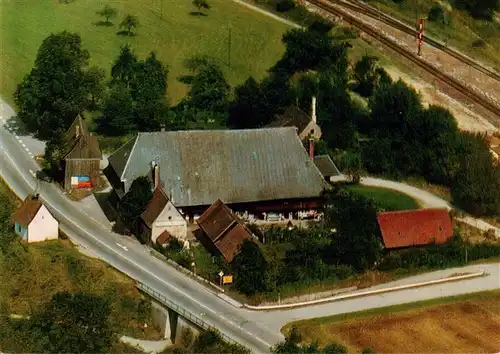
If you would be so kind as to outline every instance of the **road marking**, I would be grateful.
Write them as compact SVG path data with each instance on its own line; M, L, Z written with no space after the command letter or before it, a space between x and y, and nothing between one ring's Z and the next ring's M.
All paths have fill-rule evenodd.
M255 335L242 328L242 327L219 313L203 304L188 294L180 290L167 282L155 274L146 269L131 259L130 259L96 237L77 223L76 223L69 217L59 209L52 205L48 205L53 209L66 218L69 222L89 236L96 242L101 244L122 258L124 262L128 262L157 280L178 293L189 299L194 303L203 308L225 322L230 324L239 331L244 332L251 337L252 337L269 347L274 346ZM30 187L33 188L30 182L22 172L8 152L4 150L5 155L10 159L15 168ZM101 225L97 224L99 228ZM263 330L266 330L264 326Z
M25 143L21 141L21 146L22 144L23 148L27 148L26 147Z
M128 248L127 247L123 245L118 243L119 242L115 242L117 243L115 244L126 251L128 251Z

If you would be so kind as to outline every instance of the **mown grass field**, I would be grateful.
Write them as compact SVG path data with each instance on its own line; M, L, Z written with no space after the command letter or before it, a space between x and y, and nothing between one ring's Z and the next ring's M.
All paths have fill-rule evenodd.
M338 316L313 319L288 324L281 330L287 334L292 326L296 327L302 336L303 341L308 343L317 342L321 345L334 341L347 346L349 352L358 353L364 348L369 348L378 353L478 353L487 352L491 353L498 352L500 345L500 290L455 297L438 299L415 303Z
M81 35L84 48L88 49L91 55L91 64L100 66L109 74L112 63L117 56L122 45L130 44L140 58L144 58L152 51L156 51L158 58L170 68L168 95L173 104L186 94L186 86L176 80L179 76L187 73L183 62L195 55L207 55L217 58L231 85L239 84L252 75L259 80L280 57L284 49L281 43L281 36L289 27L282 23L229 0L210 0L211 9L206 11L207 16L193 16L189 13L197 10L189 0L167 1L163 0L163 7L160 0L75 0L66 5L58 0L30 1L3 0L0 4L0 39L1 43L0 60L0 94L10 102L17 85L33 66L38 47L49 34L67 30ZM132 14L138 17L140 26L135 37L118 36L118 25L126 14ZM113 20L114 27L98 26L94 23L104 20L95 13L100 10L105 3L117 9L118 14ZM231 67L228 66L228 48L229 28L231 28Z
M407 195L403 193L389 189L376 187L372 187L360 185L346 185L345 188L353 193L369 198L373 199L379 206L387 210L409 210L418 209L419 207L418 203L414 199Z
M403 1L398 4L391 0L372 0L370 4L388 14L390 14L408 24L417 26L417 16L419 14L426 19L430 8L435 5L441 5L447 13L449 21L447 25L425 21L425 30L427 34L444 42L462 51L472 57L483 61L488 64L493 66L496 70L500 70L500 42L498 39L500 35L500 18L496 21L475 20L466 13L452 8L449 1L445 0L442 1L436 0ZM485 45L479 46L474 46L473 43L479 40L483 40Z
M6 253L0 250L0 307L9 313L25 316L39 309L48 302L55 293L64 291L75 292L87 292L105 297L110 302L111 314L109 319L113 332L121 335L127 335L138 338L153 339L159 339L159 334L152 326L150 303L135 287L135 283L129 278L99 260L88 257L82 254L67 240L59 240L34 244L22 244L16 241ZM11 334L12 329L5 323L0 320L0 349L10 352L23 351ZM7 195L15 202L15 198L0 179L0 195ZM148 328L143 332L143 324L148 323Z

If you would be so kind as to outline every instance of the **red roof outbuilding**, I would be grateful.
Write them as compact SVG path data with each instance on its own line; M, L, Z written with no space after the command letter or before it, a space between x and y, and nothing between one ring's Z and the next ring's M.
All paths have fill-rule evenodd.
M422 209L418 210L387 212L379 213L377 217L385 248L389 249L434 244L443 244L450 240L453 235L453 231L451 219L447 209Z
M222 255L229 264L239 252L242 245L245 240L252 240L252 233L247 229L239 218L235 215L231 209L224 204L221 200L217 200L205 211L197 221L198 225L208 238L208 240Z

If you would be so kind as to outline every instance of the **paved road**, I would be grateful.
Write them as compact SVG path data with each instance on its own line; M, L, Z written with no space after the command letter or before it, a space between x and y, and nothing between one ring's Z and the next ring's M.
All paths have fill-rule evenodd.
M250 311L234 307L218 297L212 292L167 264L153 257L138 243L129 238L115 234L86 214L78 204L67 199L58 188L51 184L38 182L38 192L59 221L62 231L69 235L74 242L88 249L94 254L132 278L140 281L217 328L224 333L257 353L269 352L269 347L283 339L279 328L291 320L336 314L430 298L496 288L500 287L500 279L498 265L487 265L490 276L481 279L434 286L424 290L401 291L385 295L380 295L297 309L267 313ZM13 135L0 126L0 174L19 197L23 198L37 187L37 183L31 172L36 171L39 167ZM0 104L0 116L4 118L13 113L5 105ZM128 246L126 251L122 245Z

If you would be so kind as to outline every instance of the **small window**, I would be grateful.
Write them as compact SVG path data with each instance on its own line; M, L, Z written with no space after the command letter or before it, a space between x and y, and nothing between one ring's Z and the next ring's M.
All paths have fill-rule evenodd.
M314 129L312 129L311 128L310 135L314 135Z
M172 216L169 216L168 219L169 221L172 220Z
M397 235L400 236L401 236L401 232L397 232Z

